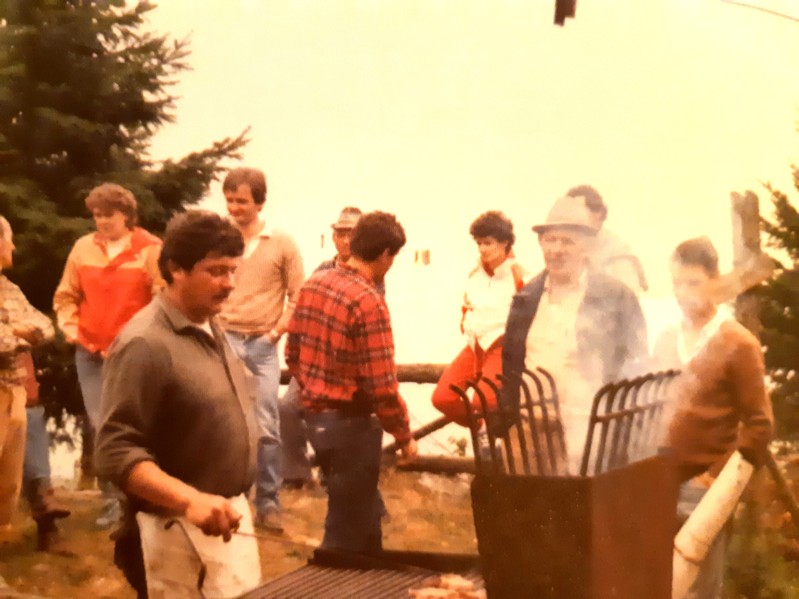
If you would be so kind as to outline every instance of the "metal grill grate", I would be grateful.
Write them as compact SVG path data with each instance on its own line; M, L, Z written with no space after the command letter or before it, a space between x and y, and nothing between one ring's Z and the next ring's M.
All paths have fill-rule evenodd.
M413 573L379 570L368 570L346 569L308 565L272 581L242 597L242 599L342 599L365 598L394 599L408 599L410 589L422 586L425 580L436 574L433 570L426 573ZM472 575L471 580L480 580L478 575Z
M670 385L679 373L674 369L606 385L598 391L593 401L590 423L581 468L581 475L597 475L649 457L656 453L660 435L659 431Z
M410 589L424 586L425 581L445 571L457 572L474 583L476 588L483 588L483 581L477 569L477 557L468 555L428 554L413 552L383 552L380 557L366 556L320 549L315 552L308 565L269 582L242 596L241 599L352 599L356 598L407 599ZM430 569L413 564L429 562Z
M521 375L499 376L495 382L486 378L479 378L469 382L464 389L453 385L449 388L459 395L465 407L474 449L476 472L480 474L534 475L555 476L568 474L565 438L558 391L553 378L545 369L538 368L534 371L525 369ZM656 453L660 427L669 387L679 371L670 370L605 385L593 398L590 422L580 472L582 476L599 474L651 456ZM518 388L519 404L511 408L499 384ZM486 386L499 401L491 401L486 392ZM469 396L470 389L474 396L474 401Z

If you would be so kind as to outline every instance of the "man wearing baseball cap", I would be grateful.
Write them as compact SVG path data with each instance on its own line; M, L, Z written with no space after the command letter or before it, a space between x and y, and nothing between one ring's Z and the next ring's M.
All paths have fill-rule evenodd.
M330 225L333 231L332 237L337 253L332 259L324 261L318 266L316 270L323 270L335 267L337 265L345 263L349 258L351 254L350 247L350 241L352 232L363 211L356 207L348 206L343 208L336 222Z
M568 464L561 463L558 472L576 474L582 456L593 396L605 383L644 373L648 362L646 325L637 297L628 287L614 278L588 268L588 260L596 230L583 197L566 196L556 200L543 223L532 227L537 234L546 267L513 297L506 326L503 354L503 373L511 379L521 376L525 369L544 368L554 377L560 399L562 424L565 435ZM519 385L510 385L504 398L511 409L519 409Z

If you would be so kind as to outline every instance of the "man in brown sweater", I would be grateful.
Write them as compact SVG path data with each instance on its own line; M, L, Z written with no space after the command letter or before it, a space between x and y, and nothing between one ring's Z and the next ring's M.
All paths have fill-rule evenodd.
M296 296L305 278L299 248L290 236L269 226L259 217L266 200L267 185L264 173L258 169L241 167L230 171L223 182L223 189L229 214L234 225L242 234L245 244L243 257L236 274L236 284L218 318L235 352L255 377L256 387L255 415L258 431L255 493L256 525L274 532L282 531L278 492L282 479L280 430L278 404L280 369L277 345L285 331L294 308Z
M696 238L681 243L672 254L671 270L674 292L684 316L681 323L663 332L656 342L654 356L659 368L677 368L683 371L675 383L673 413L669 425L667 442L676 455L682 482L679 508L680 516L687 517L736 449L757 467L766 457L773 430L773 413L765 387L762 351L758 340L723 308L718 307L713 300L714 288L719 276L718 255L708 238ZM711 599L720 596L723 579L723 561L728 529L717 538L702 566L702 571L689 597Z

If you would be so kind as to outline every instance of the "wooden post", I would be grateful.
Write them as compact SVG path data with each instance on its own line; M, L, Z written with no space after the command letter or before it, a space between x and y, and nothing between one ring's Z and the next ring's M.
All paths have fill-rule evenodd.
M760 244L760 223L758 199L753 192L748 190L742 195L736 192L731 192L732 208L733 240L733 261L735 270L743 270L750 264L755 263L762 254ZM749 291L743 288L735 301L736 318L758 338L762 328L759 318L757 298Z

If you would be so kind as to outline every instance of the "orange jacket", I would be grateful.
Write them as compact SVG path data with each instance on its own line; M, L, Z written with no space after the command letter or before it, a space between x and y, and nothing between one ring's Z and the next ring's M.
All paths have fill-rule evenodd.
M62 278L56 290L53 302L58 324L69 343L78 343L91 352L104 352L128 320L150 301L155 293L165 285L158 269L158 258L161 247L160 239L138 227L133 230L129 246L113 259L109 261L104 238L98 233L87 234L79 239L73 247L67 260Z

